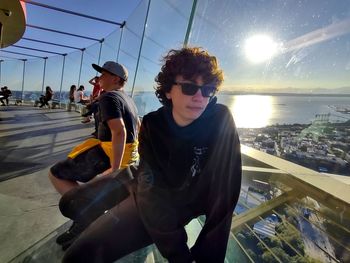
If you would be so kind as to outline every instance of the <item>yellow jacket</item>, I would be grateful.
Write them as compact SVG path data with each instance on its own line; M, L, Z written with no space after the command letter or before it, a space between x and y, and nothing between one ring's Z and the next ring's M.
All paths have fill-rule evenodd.
M68 157L73 159L80 154L91 148L95 146L100 145L104 151L111 161L113 160L112 151L112 142L107 142L101 141L98 139L91 138L73 148L71 152L68 155ZM139 157L138 151L138 141L134 141L136 142L126 144L125 147L124 154L122 159L121 168L124 168L137 161Z

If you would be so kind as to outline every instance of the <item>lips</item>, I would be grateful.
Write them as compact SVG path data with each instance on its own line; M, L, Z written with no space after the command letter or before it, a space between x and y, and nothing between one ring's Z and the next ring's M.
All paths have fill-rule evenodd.
M202 111L205 109L202 107L197 106L199 107L196 106L187 106L186 108L192 111Z

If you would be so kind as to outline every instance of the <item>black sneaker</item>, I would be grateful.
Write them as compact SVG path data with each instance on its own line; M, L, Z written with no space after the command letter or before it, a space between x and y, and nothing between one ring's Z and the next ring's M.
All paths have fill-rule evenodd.
M75 222L73 222L72 226L65 232L56 238L56 243L60 245L63 247L68 246L66 247L67 249L69 245L73 243L76 238L82 233L85 228L82 225Z

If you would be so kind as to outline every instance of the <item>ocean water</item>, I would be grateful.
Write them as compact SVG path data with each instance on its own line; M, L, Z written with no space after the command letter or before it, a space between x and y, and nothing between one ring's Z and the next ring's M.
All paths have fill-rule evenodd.
M342 122L350 119L350 114L338 113L334 107L346 107L350 108L350 96L341 96L337 97L333 96L328 97L324 96L294 96L290 95L286 96L260 95L218 95L218 102L227 105L230 109L234 117L237 127L242 128L258 128L276 124L292 124L296 123L305 124L311 123L315 118L315 114L329 114L330 121L335 122L335 121ZM149 112L157 109L161 106L154 93L141 93L135 95L134 98L139 110L139 114L143 115Z

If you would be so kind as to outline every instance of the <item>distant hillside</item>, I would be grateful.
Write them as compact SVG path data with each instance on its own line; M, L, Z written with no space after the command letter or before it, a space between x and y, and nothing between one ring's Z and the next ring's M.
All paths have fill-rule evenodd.
M232 88L229 90L225 89L221 91L221 94L247 94L270 95L291 95L296 96L300 95L305 96L305 95L336 96L350 96L350 87L343 87L332 89L319 88L315 89L303 89L290 87L286 88L276 89L261 90L249 87L245 88L247 89L242 90L241 88L239 89Z

